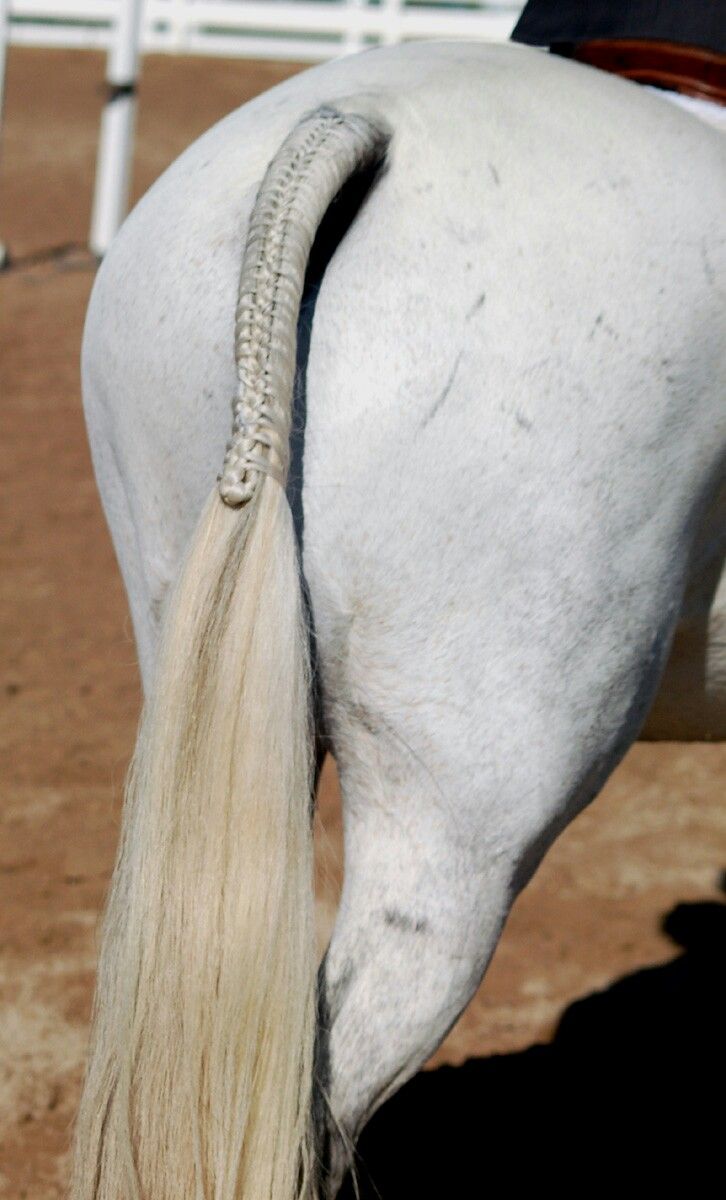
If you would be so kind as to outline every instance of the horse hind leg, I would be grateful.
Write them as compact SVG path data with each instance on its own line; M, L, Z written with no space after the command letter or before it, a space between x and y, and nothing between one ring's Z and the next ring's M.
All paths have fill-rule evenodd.
M540 706L525 682L509 672L509 688L469 690L452 669L434 680L435 667L423 648L417 666L431 683L426 696L399 662L398 681L378 679L378 687L339 687L328 717L340 773L344 809L345 873L341 905L321 974L317 1075L320 1107L325 1109L323 1158L328 1162L327 1196L334 1196L350 1161L354 1142L375 1110L424 1064L469 1002L483 977L512 904L556 836L595 795L636 735L662 665L640 647L625 652L616 671L617 654L589 673L582 703L558 685L559 704ZM565 676L555 669L546 676L558 681Z
M353 1144L374 1111L421 1067L445 1036L478 988L517 889L507 839L483 846L467 802L458 803L471 787L466 768L456 764L454 751L441 773L428 771L402 741L400 731L359 710L345 714L335 742L344 801L345 877L342 899L331 942L321 970L318 1069L328 1196L334 1196L351 1161Z

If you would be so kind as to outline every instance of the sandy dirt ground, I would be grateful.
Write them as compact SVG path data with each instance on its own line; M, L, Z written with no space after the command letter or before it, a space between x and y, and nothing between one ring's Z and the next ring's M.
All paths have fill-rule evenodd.
M103 64L93 53L11 51L0 183L0 237L9 247L14 265L0 277L1 658L0 763L0 1196L12 1200L57 1200L65 1191L69 1134L79 1090L94 976L96 929L118 835L120 789L140 703L134 650L122 587L97 498L82 424L78 372L79 342L94 267L81 248L87 233ZM685 1167L692 1197L712 1192L697 1180L718 1163L719 1137L714 1120L723 1107L722 963L726 927L721 871L726 863L726 746L637 745L594 805L562 837L516 906L484 985L433 1061L373 1122L360 1147L363 1196L393 1197L539 1193L544 1187L572 1195L597 1191L605 1179L653 1194ZM145 62L133 191L138 196L185 145L217 118L290 72L290 66L155 58ZM332 924L340 878L340 821L334 768L328 764L321 789L319 827L319 925L323 941Z

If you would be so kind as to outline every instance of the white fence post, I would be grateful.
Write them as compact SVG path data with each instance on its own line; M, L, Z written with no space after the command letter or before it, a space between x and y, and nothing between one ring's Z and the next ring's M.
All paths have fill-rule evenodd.
M382 6L383 16L382 41L383 45L393 45L401 39L401 28L400 17L402 5L401 0L383 0Z
M100 257L106 252L127 211L132 158L142 10L144 0L118 0L117 19L108 57L106 74L107 100L102 114L89 244L92 252Z
M366 0L347 0L346 9L346 28L343 43L344 53L349 54L359 51L363 45L363 39L360 20L362 10L366 7Z
M190 12L191 0L167 0L169 8L168 23L169 49L175 53L183 53L186 48L188 23L193 20L193 16Z

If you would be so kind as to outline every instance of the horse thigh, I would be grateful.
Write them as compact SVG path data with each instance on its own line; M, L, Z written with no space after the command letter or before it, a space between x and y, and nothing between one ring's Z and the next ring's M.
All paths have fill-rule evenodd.
M473 833L458 821L455 804L391 736L371 733L365 724L352 722L336 743L345 813L345 881L341 905L321 974L320 1075L330 1109L328 1153L330 1194L335 1195L349 1161L349 1147L377 1107L419 1068L456 1020L479 984L512 900L506 863L495 854L482 854Z
M660 600L655 588L639 612L632 605L626 622L619 602L600 606L600 620L583 630L579 605L553 623L536 611L519 637L497 635L496 608L482 621L475 604L447 644L448 610L440 603L418 626L390 611L372 622L360 598L332 655L324 653L334 625L323 610L323 676L330 733L340 772L344 806L345 872L342 901L324 967L320 1042L322 1082L329 1098L333 1194L346 1163L345 1139L355 1139L375 1109L423 1064L458 1017L481 981L512 903L555 837L597 792L638 731L661 671L672 618L659 616Z
M418 1070L444 1038L479 986L513 901L552 839L592 792L594 778L582 779L577 790L563 772L559 785L543 790L537 777L538 753L526 747L527 718L522 710L523 746L519 761L494 767L484 746L480 754L484 767L460 746L442 747L433 770L429 770L401 730L369 713L339 718L335 740L344 803L345 881L340 909L322 971L319 1075L331 1110L328 1125L329 1194L334 1196L348 1162L349 1148L375 1110Z

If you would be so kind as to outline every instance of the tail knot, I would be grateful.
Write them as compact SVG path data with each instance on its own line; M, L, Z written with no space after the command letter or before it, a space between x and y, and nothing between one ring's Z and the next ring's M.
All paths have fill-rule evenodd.
M309 256L315 234L331 201L354 172L383 159L389 134L361 115L340 112L327 105L309 114L295 127L268 166L250 216L239 284L235 324L235 351L239 388L234 405L233 431L218 481L221 499L232 508L248 503L257 491L261 477L268 474L284 485L289 459L288 435L293 401L296 354L296 328Z
M263 403L254 407L239 400L234 406L234 416L232 436L227 444L223 468L218 480L221 499L230 507L237 507L249 502L255 493L261 476L267 473L284 487L288 454L287 432L275 418L268 404Z

